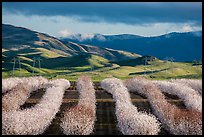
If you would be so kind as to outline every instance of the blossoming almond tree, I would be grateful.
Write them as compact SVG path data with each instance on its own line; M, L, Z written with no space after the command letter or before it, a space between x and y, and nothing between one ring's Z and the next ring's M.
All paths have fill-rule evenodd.
M22 79L16 77L14 78L10 78L2 79L2 93L4 93L10 90L16 86L23 81L22 80Z
M31 135L42 134L45 130L51 123L57 112L58 112L63 99L63 95L65 91L70 85L69 81L64 79L59 79L51 81L50 81L47 88L45 93L39 103L34 106L34 107L21 110L5 111L2 112L2 134L12 135Z
M189 135L193 135L197 134L201 135L202 133L202 113L194 110L186 110L180 109L175 106L168 103L165 97L156 85L154 84L149 80L139 77L135 77L137 78L132 78L124 81L124 83L128 89L130 91L139 93L147 97L153 110L153 112L160 120L165 129L171 133L172 134Z
M161 91L164 92L171 94L177 95L179 98L183 99L185 104L188 109L196 110L197 111L202 112L202 98L195 90L190 87L189 87L182 83L172 83L168 81L153 81L154 85L155 83Z
M94 124L96 119L96 104L95 106L96 101L95 96L95 92L93 84L90 78L86 76L82 76L78 79L77 84L77 89L79 92L79 100L77 105L71 108L67 108L69 109L65 110L64 115L61 121L62 121L60 125L65 135L88 135L92 133L94 128Z
M12 78L2 79L2 93L9 92L13 88L19 84L21 83L25 83L26 81L26 84L30 85L28 86L38 89L43 87L41 86L44 86L45 83L49 81L45 78L41 76L35 76L33 77L28 77L16 78L18 77ZM41 83L39 83L40 81ZM40 85L38 84L42 84Z
M174 80L170 80L170 82L175 83L181 83L186 85L197 91L201 96L202 94L202 80L194 79L176 79Z
M154 115L143 113L145 112L138 112L137 107L134 106L131 102L130 96L127 89L123 84L121 80L114 78L110 78L103 80L101 83L102 88L113 95L113 98L116 103L116 114L118 123L118 127L123 134L128 135L153 135L158 134L158 133L160 130L160 123L159 123Z
M36 89L45 88L48 82L49 81L45 78L41 77L30 77L28 78L17 78L19 79L12 78L6 81L12 85L5 84L10 87L4 89L8 89L4 91L10 90L9 92L5 94L2 98L2 111L6 111L17 110L21 107L20 106L24 104L25 102L30 96L32 92L38 90ZM11 82L12 80L18 84L14 85L16 84L12 84L14 82ZM4 87L5 86L4 84L6 83L3 83Z

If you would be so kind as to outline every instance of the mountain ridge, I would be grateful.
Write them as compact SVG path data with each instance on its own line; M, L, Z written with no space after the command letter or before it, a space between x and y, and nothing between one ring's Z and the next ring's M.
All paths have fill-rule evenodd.
M141 55L133 53L124 52L119 50L115 50L114 52L110 50L108 50L102 47L97 47L93 46L89 47L86 45L82 45L75 43L71 42L63 42L60 40L54 37L47 34L42 33L25 28L21 27L17 27L12 25L4 24L2 24L2 49L13 50L13 49L17 50L21 48L44 48L51 51L64 56L73 56L82 54L86 53L90 53L97 52L97 55L105 58L112 61L115 60L124 60L129 59L136 58Z
M123 37L127 39L134 38L151 38L164 36L168 35L177 34L182 34L189 33L194 34L198 36L202 36L202 30L197 30L199 31L195 31L181 32L173 31L175 32L169 32L167 33L154 36L143 36L135 34L124 33L118 34L102 34L98 33L90 34L82 34L78 33L76 34L72 34L68 36L64 37L58 37L58 39L62 39L62 40L67 38L70 39L76 39L80 40L80 37L83 37L90 36L86 38L89 39L96 38L97 36L110 37L116 37L121 38ZM84 40L86 40L85 38Z
M61 38L62 41L69 41L76 42L80 44L84 44L97 45L98 47L102 47L120 50L136 53L141 55L145 55L149 54L157 57L161 59L163 59L167 57L172 57L177 61L187 61L200 60L201 58L202 52L202 29L201 31L183 32L173 32L165 34L158 36L146 37L130 34L108 35L104 35L98 34L96 35L101 37L99 39L95 37L82 40L78 40L77 37L69 38Z

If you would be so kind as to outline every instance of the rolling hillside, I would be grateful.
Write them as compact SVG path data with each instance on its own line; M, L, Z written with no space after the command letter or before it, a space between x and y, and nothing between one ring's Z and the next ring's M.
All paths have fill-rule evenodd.
M67 73L72 73L76 71L88 71L94 69L113 65L108 61L113 61L126 60L135 58L140 57L140 55L128 52L98 47L89 45L73 43L74 42L67 42L63 43L59 40L51 36L24 28L15 26L2 24L2 71L3 77L8 77L12 75L30 75L40 74L44 75L45 74L49 75L53 74L55 75ZM20 59L20 65L18 64ZM13 74L13 68L15 69ZM14 62L14 57L15 59L15 65Z
M51 58L53 58L53 56L64 56L68 57L72 56L79 55L86 53L97 54L95 55L101 56L109 60L114 61L129 59L136 58L140 56L140 55L133 53L116 50L109 49L88 45L84 45L71 42L66 42L64 43L56 38L51 36L24 28L20 27L14 27L16 26L2 24L2 49L5 49L13 52L13 50L17 51L22 49L26 51L27 51L31 49L36 49L41 51L39 52L45 52L44 56L45 54L49 58L48 52L52 54Z
M177 78L202 78L202 65L194 65L190 62L174 62L174 71L171 70L171 63L167 63L154 56L142 56L138 54L107 48L95 46L87 44L80 44L72 42L62 41L48 35L23 28L3 24L2 38L3 42L2 49L2 77L4 78L14 76L21 76L42 75L48 78L65 78L71 80L76 80L79 76L84 75L90 75L94 81L98 81L108 77L117 77L123 79L136 76L137 75L143 75L150 78L160 79ZM113 38L117 40L126 39L136 36L125 36L118 38ZM147 61L145 66L144 59L147 57L149 61ZM15 64L14 63L14 58L16 59ZM20 64L18 63L20 58Z
M19 70L18 60L15 65L16 68L14 72L14 76L25 76L38 75L42 75L48 78L65 78L73 81L77 80L79 76L84 75L88 75L95 81L99 81L105 78L110 77L117 77L123 79L130 78L138 75L142 75L148 78L159 79L182 78L202 78L202 65L193 65L193 63L175 62L171 64L171 62L166 62L153 57L154 59L151 61L147 61L145 66L144 59L146 56L124 61L112 62L102 57L95 55L91 54L87 54L79 55L72 57L65 57L61 56L53 58L49 58L41 56L42 53L35 49L26 53L23 51L24 54L17 55L21 58L21 70ZM3 58L2 74L2 78L11 77L13 74L12 68L13 66L12 59L11 55L15 55L15 52L7 52L4 50ZM37 60L33 68L33 62L34 58L37 59L39 56L41 60L41 68L39 67L39 63ZM153 56L149 56L150 59ZM10 59L10 62L7 60ZM173 71L172 68L172 64L173 66Z

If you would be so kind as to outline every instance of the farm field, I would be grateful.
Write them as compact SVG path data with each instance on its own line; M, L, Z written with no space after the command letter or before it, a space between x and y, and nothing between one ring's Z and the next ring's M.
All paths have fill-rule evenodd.
M168 67L163 61L159 60L151 63L155 63L152 65L144 65L126 66L115 64L113 62L112 66L97 67L93 68L90 62L88 66L75 67L71 67L64 69L58 69L38 68L34 68L28 64L23 64L24 68L20 69L22 70L16 69L13 73L12 68L9 69L10 71L2 69L2 78L7 78L12 76L13 75L19 77L38 76L40 75L47 78L52 79L64 78L69 80L72 81L76 81L78 77L85 74L91 77L93 81L97 82L110 77L116 77L120 79L124 79L131 78L137 76L143 76L150 79L160 80L181 78L200 79L202 78L202 65L197 65L193 66L193 63L178 62L174 62L173 65L174 67L172 71L171 63L168 63ZM78 64L80 64L81 60L75 62Z
M112 98L112 95L108 93L100 87L99 83L97 82L94 84L99 86L95 86L96 92L97 109L96 110L97 120L95 124L94 133L93 131L92 135L122 135L122 134L118 129L116 125L115 106L115 104ZM43 134L44 135L64 135L60 128L59 123L62 116L62 113L66 107L70 108L76 105L78 101L79 95L78 90L77 92L75 82L72 82L71 87L66 90L63 98L63 102L60 108L60 110L56 115L55 119L53 120L51 125L49 127ZM138 109L142 111L151 112L151 109L149 105L148 100L140 95L132 93L131 94L131 100L134 105L138 107ZM22 107L23 108L28 108L34 105L39 102L40 99L43 95L45 91L41 90L39 90L31 95L31 96ZM184 105L182 100L180 99L175 95L165 94L166 97L170 103L175 105L179 107L180 108L185 109L185 105ZM163 129L162 129L160 133L158 134L163 135L164 135L171 134L169 133Z
M2 78L8 78L13 76L18 77L40 76L40 75L49 79L54 79L63 78L67 79L71 81L76 81L80 76L85 74L91 77L93 81L100 81L106 78L115 77L120 79L124 79L131 78L137 76L144 76L151 79L160 79L185 78L202 79L202 64L196 64L192 62L172 62L159 59L155 57L155 59L151 61L147 61L145 66L144 58L145 60L146 56L138 57L134 59L115 61L111 61L104 58L100 56L88 53L81 55L63 57L51 56L54 54L48 54L46 50L33 49L11 50L11 51L3 49L2 54ZM39 57L41 59L40 66L38 61ZM16 61L14 65L14 58L16 58ZM49 55L48 57L43 56L45 55ZM153 57L152 55L148 58ZM20 60L20 65L19 62L19 58Z

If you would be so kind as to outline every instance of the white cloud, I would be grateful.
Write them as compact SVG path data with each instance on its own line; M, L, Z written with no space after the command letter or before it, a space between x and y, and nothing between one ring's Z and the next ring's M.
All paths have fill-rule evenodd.
M193 27L187 24L182 27L182 31L185 32L193 31L195 29Z
M63 37L67 37L73 34L72 32L66 29L59 31L59 34Z
M73 34L69 36L70 38L75 39L79 39L77 40L81 41L93 38L94 36L94 34L82 33L83 34L77 33L79 34Z
M83 39L90 39L94 37L94 34L82 34L81 37Z
M29 17L21 14L5 14L6 13L2 14L2 23L7 24L23 27L39 32L45 33L56 37L69 37L73 35L79 34L83 35L78 37L81 39L92 38L94 33L95 34L113 35L116 34L134 34L144 36L156 36L164 34L171 32L178 32L191 31L191 30L195 31L202 30L202 25L199 25L193 22L179 23L164 23L160 22L156 23L150 23L147 25L129 25L120 23L114 24L107 23L103 22L91 23L93 22L80 22L76 20L77 19L71 17L55 16L51 17L45 16L38 16L34 15ZM101 39L103 40L102 36Z
M181 28L182 33L183 32L187 32L194 31L202 30L202 26L196 26L195 24L191 23L187 24L184 24Z

